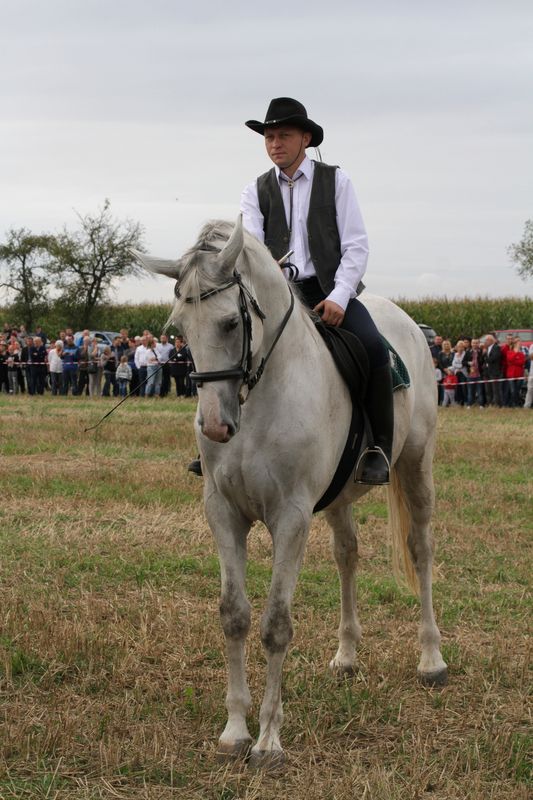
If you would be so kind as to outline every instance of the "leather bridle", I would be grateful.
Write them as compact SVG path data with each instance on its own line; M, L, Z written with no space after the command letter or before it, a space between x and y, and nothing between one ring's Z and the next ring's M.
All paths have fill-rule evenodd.
M191 372L189 376L195 382L197 387L201 387L203 383L234 379L241 379L241 387L247 385L248 393L258 384L266 365L292 313L294 306L294 295L289 285L290 299L290 305L281 323L273 342L266 354L261 360L255 372L252 371L252 320L249 305L263 323L266 318L257 301L242 280L240 273L235 269L231 279L221 286L206 291L195 297L182 297L177 283L175 289L176 297L187 303L194 303L205 300L234 286L239 288L239 310L243 326L242 354L239 365L231 369L201 372ZM239 400L242 405L247 398L239 391Z

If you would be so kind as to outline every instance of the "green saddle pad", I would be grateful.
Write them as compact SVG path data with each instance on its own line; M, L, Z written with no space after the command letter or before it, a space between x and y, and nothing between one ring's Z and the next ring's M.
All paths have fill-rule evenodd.
M410 377L406 366L401 357L394 348L382 334L380 334L381 338L389 353L390 359L393 390L394 391L399 388L406 388L410 386Z

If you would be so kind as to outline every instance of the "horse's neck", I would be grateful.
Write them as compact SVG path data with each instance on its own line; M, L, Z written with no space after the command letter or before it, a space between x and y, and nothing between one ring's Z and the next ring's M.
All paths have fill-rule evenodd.
M314 335L314 324L299 302L296 297L291 298L292 291L280 271L279 275L271 274L260 275L254 281L254 286L259 304L266 315L265 328L264 346L268 347L275 337L293 301L294 307L275 349L279 353L283 351L285 356L294 351L296 354L303 349L314 349L317 345L317 340L321 338Z
M334 389L339 377L328 350L322 338L318 333L311 318L298 299L294 297L294 308L270 356L271 368L270 374L275 376L274 391L279 392L280 381L288 381L302 399L308 393L315 392L323 377L325 384ZM277 335L291 303L291 291L281 273L268 280L261 279L254 283L259 304L266 315L261 356L265 355ZM284 392L284 403L288 399Z
M333 474L345 444L350 419L351 409L348 392L323 341L309 316L296 299L294 309L272 352L262 379L253 391L251 401L243 406L243 430L256 431L256 436L240 440L243 447L257 448L262 452L265 445L265 430L276 443L283 442L284 458L281 464L275 451L263 454L268 461L273 474L293 477L309 459L315 464L314 476L320 486L324 483L324 490L329 481L324 476ZM264 356L279 331L279 327L290 305L291 298L286 282L280 274L281 281L254 281L257 299L266 316L262 348L257 357ZM254 419L260 422L250 424Z
M289 375L297 377L299 391L313 390L317 383L318 375L307 367L312 362L315 366L315 370L325 371L327 380L334 383L338 380L338 374L327 349L322 339L317 332L311 319L298 300L294 297L294 308L283 331L272 352L270 359L277 375ZM275 338L291 303L291 290L279 268L275 264L263 262L264 254L260 252L249 252L247 262L250 287L265 315L263 344L261 356L265 355Z

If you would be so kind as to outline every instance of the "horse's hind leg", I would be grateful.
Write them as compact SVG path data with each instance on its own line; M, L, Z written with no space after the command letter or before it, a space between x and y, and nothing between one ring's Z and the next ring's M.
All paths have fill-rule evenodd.
M361 630L357 614L355 578L358 559L357 538L356 526L352 513L352 504L336 509L326 511L326 518L332 530L332 547L340 579L340 592L341 610L340 623L338 631L339 643L338 651L329 666L331 670L339 674L349 675L354 673L356 665L356 649L361 637Z
M423 684L433 686L445 685L447 681L447 666L442 657L440 650L440 633L435 620L432 597L433 551L430 523L434 507L434 489L432 473L432 448L427 446L420 448L405 448L395 466L396 474L399 480L399 487L394 476L391 487L393 495L403 494L410 519L407 540L408 551L417 576L420 591L421 619L419 630L419 640L421 647L421 657L418 666L418 675Z
M212 500L206 501L206 514L218 546L221 572L220 619L225 636L228 674L228 685L226 697L226 706L228 713L227 723L219 741L218 752L221 756L232 758L248 754L252 743L252 739L247 728L246 716L251 703L251 698L246 678L245 657L245 641L250 625L250 607L245 590L245 580L247 545L247 539L250 523L233 509L226 506L220 497L214 495Z

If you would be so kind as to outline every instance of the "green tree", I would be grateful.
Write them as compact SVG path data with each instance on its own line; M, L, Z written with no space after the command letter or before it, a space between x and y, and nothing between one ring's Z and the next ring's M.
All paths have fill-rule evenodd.
M39 320L39 317L46 313L49 307L50 270L52 237L44 234L35 235L23 227L19 229L11 229L6 233L6 242L0 245L0 273L1 277L0 288L3 288L10 301L10 312L14 317L13 321L23 322L30 331Z
M517 266L517 273L525 280L529 277L533 277L533 219L526 220L524 233L521 241L510 246L508 251L511 259Z
M110 202L106 199L102 208L95 214L78 215L79 229L73 232L66 229L55 237L51 252L54 257L52 268L57 280L57 286L60 293L58 301L71 318L77 319L80 327L90 327L92 314L98 306L108 301L113 282L128 275L140 275L145 271L132 259L130 248L144 251L142 240L144 231L141 225L129 219L118 221L111 216Z

